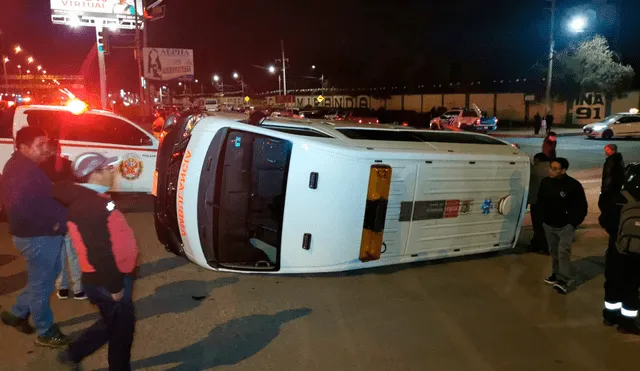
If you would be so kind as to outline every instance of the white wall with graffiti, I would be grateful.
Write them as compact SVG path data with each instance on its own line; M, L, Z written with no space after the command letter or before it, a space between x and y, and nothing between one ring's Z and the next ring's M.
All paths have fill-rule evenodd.
M419 112L428 112L434 107L442 106L448 108L470 106L474 103L490 115L494 115L503 120L520 121L530 120L537 112L541 114L545 113L545 104L539 100L531 102L525 102L525 93L491 93L487 94L428 94L394 95L383 98L378 98L365 95L352 96L338 95L322 95L322 102L318 102L318 96L293 96L294 106L298 108L308 107L349 108L365 108L395 110L409 110ZM554 102L552 109L556 124L571 123L575 125L582 125L599 121L605 118L608 113L628 112L631 108L640 108L640 91L633 91L621 98L613 98L608 104L604 94L596 93L585 93L572 102ZM267 105L272 106L276 105L276 97L266 97L264 101Z

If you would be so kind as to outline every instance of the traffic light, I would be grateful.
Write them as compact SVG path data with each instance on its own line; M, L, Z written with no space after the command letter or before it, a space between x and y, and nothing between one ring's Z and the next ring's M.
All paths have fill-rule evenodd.
M166 6L164 5L159 5L161 6L157 6L150 8L148 8L144 9L144 17L149 20L151 21L161 19L165 17L166 11Z
M98 32L97 41L98 52L103 52L106 54L104 55L109 54L110 48L109 35L107 31L103 30Z

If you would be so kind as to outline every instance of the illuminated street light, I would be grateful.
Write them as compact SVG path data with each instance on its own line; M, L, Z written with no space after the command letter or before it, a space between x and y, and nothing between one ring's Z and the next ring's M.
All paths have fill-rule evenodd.
M20 46L19 45L15 47L14 50L16 54L21 52L22 50Z
M233 73L233 78L236 79L238 79L239 78L239 74L236 72Z
M29 74L32 72L30 70L26 70L26 73Z
M575 16L575 17L571 19L568 26L571 31L577 33L584 32L587 25L587 21L585 17L583 16Z
M9 62L9 58L8 57L4 57L3 62L4 63L5 63Z
M313 65L310 67L315 70L317 68L315 67L317 66Z
M273 66L269 66L268 69L269 72L273 74L274 73L276 72L276 68Z
M29 57L28 59L28 63L30 64L33 63L34 59L33 57Z
M218 75L217 74L213 76L213 80L216 82L218 82L220 79Z
M42 66L38 65L40 66L37 66L37 70L39 71L42 70Z
M48 71L44 70L42 72L45 76L47 72Z

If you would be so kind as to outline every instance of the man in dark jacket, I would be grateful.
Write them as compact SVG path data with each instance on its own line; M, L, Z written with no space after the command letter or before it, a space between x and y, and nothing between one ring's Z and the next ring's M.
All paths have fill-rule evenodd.
M605 256L604 308L602 312L604 326L618 326L618 331L627 334L640 335L640 328L637 323L638 311L640 307L640 301L638 297L638 289L640 285L640 255L630 252L625 254L620 252L617 246L622 207L628 202L633 202L640 199L640 164L630 165L625 178L624 191L611 200L607 201L612 203L601 207L600 225L606 230L609 235L608 247Z
M15 141L17 150L5 165L3 172L2 195L8 218L10 232L16 247L27 262L28 279L26 288L18 297L11 311L2 312L2 322L24 333L32 333L34 330L29 323L28 316L32 316L38 334L36 344L49 347L62 347L69 341L54 323L49 298L54 288L54 282L60 271L60 257L67 228L67 214L65 208L52 198L52 183L39 166L46 158L48 153L46 132L36 127L28 126L17 132Z
M79 156L73 163L74 173L81 184L65 183L57 183L53 190L53 196L68 208L69 230L73 244L79 258L85 292L92 303L98 306L102 318L89 328L64 351L58 355L58 362L77 368L83 359L102 347L105 343L109 343L109 370L130 370L130 354L135 326L135 317L132 295L133 284L132 273L135 269L138 250L133 231L127 223L123 215L106 193L115 181L115 167L120 160L116 158L107 158L97 153L86 153Z
M537 201L541 213L547 241L552 259L552 274L544 281L552 285L556 291L563 294L567 293L572 280L571 265L571 248L575 235L575 230L585 219L588 209L587 201L583 187L578 181L566 174L569 164L565 158L557 158L551 162L549 170L549 178L545 178L541 183Z
M540 112L536 112L536 113L534 116L534 133L535 135L539 134L541 127L542 122L542 118L539 113Z
M62 300L69 299L69 281L67 273L68 266L72 284L72 297L76 300L86 300L87 298L83 290L81 282L81 271L79 265L77 256L72 246L71 240L68 234L65 237L65 244L61 254L61 271L56 281L57 297ZM48 145L48 157L40 166L50 179L54 183L66 181L75 181L71 161L61 156L60 153L61 149L58 140L54 139L50 139Z
M554 116L549 111L545 117L546 125L546 130L548 134L549 135L550 135L554 121Z
M613 144L609 144L604 147L604 151L607 157L603 167L601 191L598 204L601 211L605 208L614 206L619 195L625 180L625 167L622 155L617 150L617 145Z

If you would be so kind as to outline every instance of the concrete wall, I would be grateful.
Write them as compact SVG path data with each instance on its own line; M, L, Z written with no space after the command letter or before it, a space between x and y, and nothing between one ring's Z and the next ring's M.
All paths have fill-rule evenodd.
M448 108L457 107L465 107L466 105L466 95L464 94L449 94L444 96L444 106Z
M423 112L428 112L434 107L438 107L442 105L442 98L443 98L441 94L434 94L430 95L426 94L423 97L423 102L422 109L423 107Z
M524 94L520 93L511 93L507 94L498 94L497 99L497 117L502 120L524 121L525 115L525 109Z
M627 97L622 98L618 99L613 99L611 107L611 113L613 114L621 112L628 112L632 108L640 108L640 92L630 92Z
M470 107L474 103L483 111L487 112L488 116L495 116L494 107L494 100L495 94L470 94L469 101Z
M405 95L404 108L406 110L412 110L417 112L421 112L422 108L421 101L421 95Z
M327 95L323 103L317 105L316 96L295 96L295 106L301 108L307 105L348 108L359 107L368 107L375 109L385 108L389 110L409 110L419 112L429 112L432 107L441 107L444 99L445 108L460 107L471 106L474 102L483 111L487 112L491 116L496 116L501 120L521 122L525 120L526 112L526 105L524 99L525 93L503 93L497 94L487 93L485 94L470 94L467 99L467 94L433 94L395 95L382 99L373 98L368 96L335 96ZM568 122L578 125L582 125L602 120L606 117L607 109L610 105L611 113L627 112L632 108L640 108L640 91L632 91L625 97L619 99L615 98L608 105L604 94L590 93L584 94L572 102L554 102L552 109L555 125L562 125ZM529 103L529 122L538 111L542 116L546 110L544 102L533 102ZM275 97L266 97L267 104L275 104ZM494 112L494 98L496 102L496 112Z

